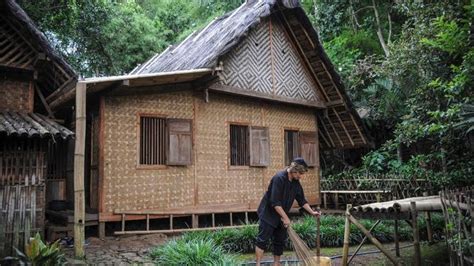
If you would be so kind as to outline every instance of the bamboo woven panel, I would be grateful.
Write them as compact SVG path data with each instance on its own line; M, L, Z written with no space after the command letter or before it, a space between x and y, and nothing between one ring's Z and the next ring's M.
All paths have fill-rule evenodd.
M221 95L212 95L208 104L199 99L199 104L197 109L196 138L196 148L199 153L196 164L199 189L198 194L199 204L240 203L258 203L266 190L270 179L278 171L284 169L284 128L298 129L302 131L315 131L315 117L309 109L289 107L282 105L264 103L260 101ZM228 160L229 152L229 125L231 121L256 126L269 127L271 160L269 167L250 167L246 169L230 169ZM306 196L313 199L317 198L317 180L314 171L309 171L302 180Z
M44 227L44 185L31 185L29 186L19 185L13 186L0 186L0 257L11 255L16 255L14 247L22 251L29 238L37 232L43 233Z
M12 111L31 112L32 108L33 96L32 91L30 91L29 82L25 82L14 80L0 79L0 111Z
M223 58L224 64L224 69L222 73L222 81L224 85L229 85L270 95L276 95L294 99L313 101L319 100L316 94L317 85L303 64L302 60L288 38L282 26L275 20L266 19L255 28L251 30L248 36L235 48L227 55Z
M180 167L169 166L164 169L137 169L137 158L139 114L155 115L164 117L173 118L193 119L193 102L192 91L176 93L119 97L108 97L105 102L104 147L104 205L104 212L112 212L116 209L129 210L158 209L192 206L194 198L194 166Z
M209 103L205 103L201 95L193 96L191 91L165 94L107 98L105 105L105 131L104 212L112 212L116 210L136 210L167 209L198 205L210 205L235 203L258 204L265 191L272 176L278 171L284 169L284 127L306 131L315 131L315 117L310 109L291 107L231 96L211 94ZM194 130L193 165L181 167L168 166L164 169L145 170L137 168L137 126L139 113L160 114L164 117L194 119ZM230 123L268 127L270 134L270 143L271 161L269 167L249 167L245 169L229 169L229 127ZM317 179L314 171L310 171L302 180L307 198L314 200L317 196Z

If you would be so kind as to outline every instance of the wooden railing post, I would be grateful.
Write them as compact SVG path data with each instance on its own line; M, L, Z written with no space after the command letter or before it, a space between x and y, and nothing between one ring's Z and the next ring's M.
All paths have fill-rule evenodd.
M419 233L419 229L417 221L417 216L416 203L411 201L410 206L412 222L413 236L414 242L413 240L414 248L414 265L419 266L421 265L421 253L420 244Z
M346 206L345 218L346 216L345 223L344 235L343 248L343 252L342 265L344 266L348 265L349 243L350 244L349 239L350 241L350 223L351 223L349 219L350 214L350 210L352 207L351 203Z

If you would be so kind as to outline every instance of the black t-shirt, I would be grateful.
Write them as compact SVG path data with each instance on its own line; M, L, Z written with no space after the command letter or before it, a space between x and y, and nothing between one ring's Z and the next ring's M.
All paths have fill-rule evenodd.
M263 197L257 211L260 220L262 220L276 228L281 221L281 218L274 208L276 206L281 206L287 215L295 199L301 208L307 202L304 196L303 189L299 181L295 180L291 181L288 178L288 173L286 169L277 173L271 180L267 191Z

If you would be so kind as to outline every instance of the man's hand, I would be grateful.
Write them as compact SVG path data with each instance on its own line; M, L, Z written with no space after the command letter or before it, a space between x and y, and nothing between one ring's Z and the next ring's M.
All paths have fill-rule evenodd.
M290 226L291 222L289 218L287 217L283 218L282 217L282 221L285 228L288 228Z
M312 210L312 212L310 214L313 216L321 216L321 212L320 211L316 211Z

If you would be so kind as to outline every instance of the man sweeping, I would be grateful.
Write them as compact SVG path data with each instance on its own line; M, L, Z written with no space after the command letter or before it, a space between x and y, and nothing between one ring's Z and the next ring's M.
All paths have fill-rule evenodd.
M301 208L302 207L310 214L314 216L320 215L320 212L314 211L310 206L304 196L303 189L299 181L307 171L308 167L303 158L295 158L285 170L278 172L272 177L267 191L262 199L257 212L259 217L259 232L256 241L255 254L256 252L256 265L259 266L265 249L266 249L270 239L272 239L273 252L274 258L274 265L280 265L280 260L287 238L287 227L291 224L288 214L295 198Z

